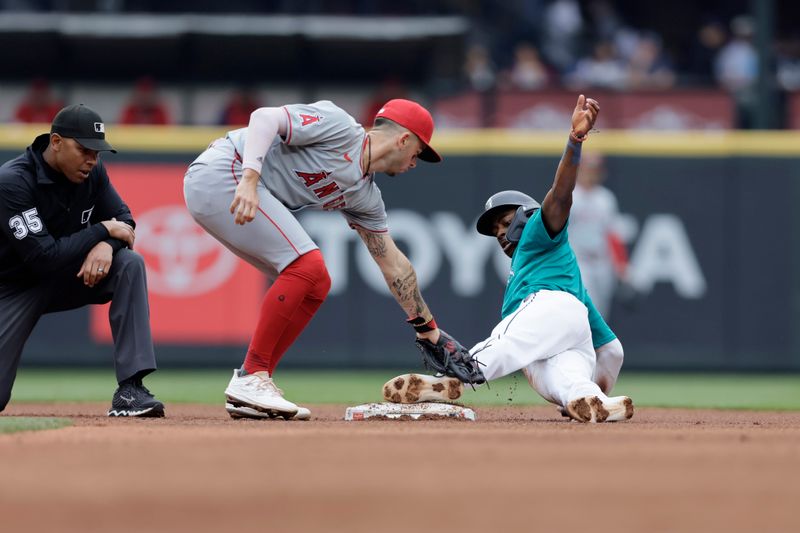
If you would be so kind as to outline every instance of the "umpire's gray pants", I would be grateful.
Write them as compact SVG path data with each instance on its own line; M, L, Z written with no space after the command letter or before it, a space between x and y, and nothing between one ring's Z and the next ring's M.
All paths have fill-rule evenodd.
M114 254L112 265L107 277L92 288L85 286L82 279L75 276L77 271L43 280L37 284L18 285L0 283L0 412L9 402L24 345L42 314L78 308L90 304L103 304L111 301L109 317L115 347L114 352L116 376L119 382L135 376L141 378L156 369L156 365L149 320L149 308L144 260L138 253L125 248Z

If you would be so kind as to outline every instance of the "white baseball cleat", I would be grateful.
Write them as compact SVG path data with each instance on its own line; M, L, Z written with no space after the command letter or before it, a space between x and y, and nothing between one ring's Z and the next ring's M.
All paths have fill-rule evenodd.
M588 396L570 401L565 408L569 417L580 422L590 423L611 422L626 420L632 418L634 411L633 402L629 397L621 396L608 398L604 401L596 396Z
M449 377L439 377L421 374L406 374L395 377L383 385L383 398L389 402L406 404L428 402L443 402L450 403L461 397L463 390L463 384L458 379Z
M268 416L278 416L289 418L296 416L299 410L297 405L283 398L283 394L266 371L256 372L252 374L240 375L240 371L236 369L225 391L227 401L237 407L245 406L264 413Z
M632 399L626 396L618 396L616 397L610 397L603 401L603 405L608 412L609 413L605 421L608 422L613 422L627 420L633 417L634 411L634 407Z
M307 408L298 405L298 411L292 419L293 420L297 420L306 421L311 419L311 411Z
M268 413L259 411L243 405L234 405L228 401L225 405L226 410L232 419L238 419L245 418L264 419L276 418L276 416ZM311 417L311 413L309 409L298 405L298 412L293 416L281 416L287 420L310 420Z

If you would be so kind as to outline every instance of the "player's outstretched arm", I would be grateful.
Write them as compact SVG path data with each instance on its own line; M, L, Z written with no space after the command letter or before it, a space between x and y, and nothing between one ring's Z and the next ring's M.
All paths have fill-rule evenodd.
M567 146L559 164L553 185L542 203L542 216L544 224L551 236L558 234L564 227L569 216L572 203L572 194L575 187L580 160L581 146L588 136L588 132L592 129L599 113L599 102L580 94L572 118L572 128Z
M389 233L377 233L358 228L358 232L369 252L379 267L390 290L396 300L406 313L409 318L408 322L415 328L418 337L425 338L435 343L439 340L439 330L427 305L421 295L415 271L409 260L399 249Z

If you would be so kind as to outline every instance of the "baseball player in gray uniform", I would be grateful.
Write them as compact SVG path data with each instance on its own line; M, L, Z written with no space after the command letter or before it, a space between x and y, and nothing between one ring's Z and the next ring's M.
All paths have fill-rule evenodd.
M272 283L263 300L256 327L242 368L235 370L226 391L226 408L232 417L307 419L311 412L285 399L271 378L281 357L310 321L330 290L330 279L320 251L293 214L305 208L339 211L362 239L385 277L386 283L419 336L440 343L440 331L420 293L414 269L388 233L387 215L381 193L375 182L375 172L397 175L415 167L418 159L435 163L442 159L429 144L435 127L430 113L416 102L396 98L386 103L376 115L373 128L368 132L349 115L330 101L256 109L247 127L229 132L225 137L215 140L188 168L184 182L185 203L197 223L234 253L266 274Z
M612 191L602 185L605 176L604 161L602 156L597 153L584 158L573 195L573 203L571 211L569 240L577 259L585 286L595 305L602 316L608 318L614 293L619 280L624 278L627 259L627 254L623 243L616 230L619 214L617 200Z

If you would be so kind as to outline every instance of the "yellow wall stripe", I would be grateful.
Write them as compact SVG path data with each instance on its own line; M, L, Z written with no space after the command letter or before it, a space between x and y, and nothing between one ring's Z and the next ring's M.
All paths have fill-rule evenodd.
M587 146L594 150L613 155L703 157L734 156L773 156L800 157L800 131L796 131L654 132L634 130L608 130L592 134ZM560 155L563 151L567 136L566 132L543 132L485 129L481 130L444 130L434 134L433 145L444 155ZM213 139L225 135L226 128L214 127L190 127L118 126L108 125L107 138L118 150L161 153L176 152L200 153ZM37 134L49 131L48 125L0 125L0 150L23 150Z

